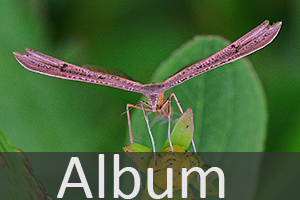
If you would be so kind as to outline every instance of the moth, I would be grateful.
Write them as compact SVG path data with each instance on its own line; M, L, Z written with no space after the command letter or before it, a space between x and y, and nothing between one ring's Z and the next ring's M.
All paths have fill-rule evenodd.
M160 83L143 84L129 79L125 76L124 77L111 74L104 71L94 70L84 68L60 60L31 49L26 49L26 51L21 53L14 52L14 56L20 64L28 70L54 77L97 84L104 85L142 94L148 98L148 101L141 101L140 105L127 104L126 108L130 139L130 143L134 142L131 129L129 110L131 108L137 108L143 110L147 125L155 152L155 146L147 116L144 110L149 110L165 117L169 119L169 128L171 112L170 99L173 97L178 106L181 113L183 114L183 112L174 93L171 93L166 99L164 96L164 92L192 78L218 67L246 56L264 47L271 42L275 38L279 31L282 23L280 22L270 25L268 19L261 24L231 44L213 55L186 68L180 71L171 77ZM167 133L170 134L170 129Z

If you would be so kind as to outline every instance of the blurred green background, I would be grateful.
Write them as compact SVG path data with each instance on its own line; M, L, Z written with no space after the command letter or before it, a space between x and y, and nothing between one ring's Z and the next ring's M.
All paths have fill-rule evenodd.
M13 57L12 51L22 51L28 47L60 59L80 66L86 64L120 69L141 83L149 83L156 68L178 48L196 35L220 35L233 42L268 18L269 22L283 21L282 28L274 42L262 50L249 56L265 90L269 117L265 151L300 151L300 70L297 64L300 60L299 52L300 18L300 1L266 0L243 1L235 0L211 1L207 0L197 1L124 1L120 0L110 1L76 1L58 0L54 1L22 0L1 0L0 15L0 128L13 145L25 151L121 151L128 128L126 115L121 115L125 110L126 103L136 104L142 95L103 86L63 80L36 74L23 69Z

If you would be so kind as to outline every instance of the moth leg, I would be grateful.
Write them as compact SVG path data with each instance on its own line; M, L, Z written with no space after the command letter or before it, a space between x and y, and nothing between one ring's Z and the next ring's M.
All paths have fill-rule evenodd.
M145 120L147 125L148 130L150 138L151 138L152 145L154 158L155 166L157 166L156 158L156 154L155 145L154 139L151 131L148 117L146 113L146 110L152 111L152 109L147 107L144 107L144 101L141 101L140 104L141 106L129 104L126 105L126 110L128 122L129 131L130 141L132 145L134 142L131 127L130 116L129 112L129 108L134 108L141 109L143 111Z
M183 110L175 94L173 93L171 93L167 99L167 102L170 102L169 104L171 104L170 98L171 99L173 97L177 105L179 110L180 110L180 111L183 116ZM192 138L191 142L194 153L197 154L196 148L195 145L193 138ZM170 112L168 115L169 122L170 124L170 120L169 118L171 114ZM171 143L169 138L169 140L170 145L171 147ZM169 131L168 129L168 133L169 134ZM170 136L168 135L168 137Z
M143 108L141 106L139 106L131 104L127 104L126 107L127 118L129 131L130 143L133 144L134 142L133 136L132 133L131 125L130 116L129 112L130 108L135 108L143 110ZM151 109L146 107L145 109L144 107L145 110L149 110L152 111Z
M153 154L154 158L155 168L157 165L156 159L156 155L155 144L154 139L151 131L148 117L145 111L146 110L143 104L145 103L142 101L141 102L141 107L143 111L145 120L146 122L149 134L149 135L151 139L153 150Z
M168 137L169 143L172 153L174 153L174 151L170 136L171 132L170 134L171 130L170 132L171 120L171 100L168 104Z

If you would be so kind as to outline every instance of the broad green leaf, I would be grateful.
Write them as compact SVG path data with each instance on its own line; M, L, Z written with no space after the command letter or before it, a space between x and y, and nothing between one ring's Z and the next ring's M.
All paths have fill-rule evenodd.
M173 88L166 92L167 97L170 92L174 92L182 106L184 111L188 107L193 108L195 130L194 133L194 139L197 150L201 152L208 151L262 151L264 148L264 142L266 131L266 124L267 118L264 94L259 81L249 62L245 58L226 65L196 77ZM206 58L220 50L230 43L219 37L209 37L196 37L191 41L184 45L178 50L160 66L154 75L153 82L161 82L171 76L184 67ZM140 143L150 147L150 141L142 111L135 110L132 117L132 130L134 139ZM151 128L158 150L162 146L167 137L167 124L162 124L158 122L154 124ZM149 114L151 121L155 114ZM175 106L173 102L173 109L178 112ZM178 117L174 114L174 118Z

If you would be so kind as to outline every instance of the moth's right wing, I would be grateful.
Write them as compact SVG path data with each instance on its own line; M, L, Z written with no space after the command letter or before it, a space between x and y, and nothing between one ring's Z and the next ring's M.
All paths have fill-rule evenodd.
M261 24L248 33L237 40L230 45L216 53L208 58L194 64L184 69L168 79L163 82L165 89L169 89L186 81L196 76L211 70L215 68L234 61L254 52L264 47L271 42L272 42L278 33L281 27L281 22L278 22L272 25L269 25L269 21L266 20Z

